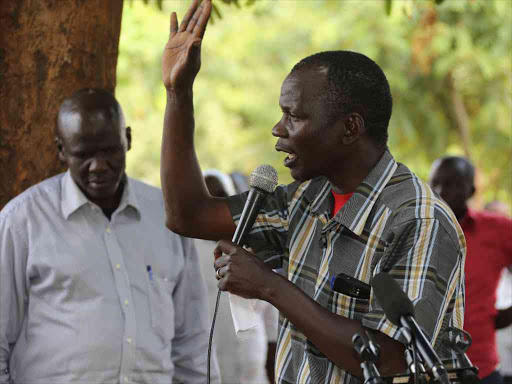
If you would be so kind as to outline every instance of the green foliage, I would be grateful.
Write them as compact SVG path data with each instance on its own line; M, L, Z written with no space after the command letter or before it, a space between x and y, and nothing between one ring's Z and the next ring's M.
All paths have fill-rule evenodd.
M278 102L281 83L296 62L307 55L323 50L346 49L364 53L382 66L392 87L394 109L390 127L390 149L398 160L405 163L420 176L427 178L431 161L444 154L464 154L465 149L460 137L461 129L468 129L472 159L480 170L477 205L492 199L499 199L511 203L512 139L511 125L512 91L511 38L512 2L500 0L461 0L435 1L394 0L387 16L381 0L337 0L293 1L257 0L246 10L222 4L222 18L208 28L203 45L202 68L195 83L196 146L202 169L215 168L228 172L236 170L249 173L260 163L269 163L277 168L282 183L291 182L288 170L282 166L283 154L274 151L275 139L270 132L280 115ZM180 21L189 2L181 1L163 1L163 12L136 0L124 9L116 92L133 130L133 147L128 156L128 173L158 186L161 133L165 102L160 66L161 52L168 36L170 10L177 11ZM454 97L461 100L469 123L461 128L460 117L454 113ZM244 8L248 2L239 1Z

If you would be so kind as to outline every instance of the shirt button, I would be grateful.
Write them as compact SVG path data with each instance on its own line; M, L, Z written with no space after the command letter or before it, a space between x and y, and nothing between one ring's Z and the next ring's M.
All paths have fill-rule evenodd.
M126 340L128 344L131 344L133 340L132 339L131 337L128 337Z
M124 300L124 305L127 306L129 305L129 300L125 299L127 300Z
M106 233L109 234L111 233L111 231L110 227L107 227L106 229Z
M116 264L115 268L119 270L121 269L121 265L120 264Z
M124 378L124 382L127 383L129 382L129 379L126 375Z

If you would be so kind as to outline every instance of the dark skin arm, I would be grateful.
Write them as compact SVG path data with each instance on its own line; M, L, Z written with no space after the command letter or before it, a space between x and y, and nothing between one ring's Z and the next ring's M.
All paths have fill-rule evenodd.
M228 241L221 240L214 251L216 259L214 268L219 269L220 278L218 285L220 289L247 298L255 298L267 301L277 308L281 314L293 323L322 353L339 367L354 375L362 377L359 359L352 345L352 338L355 333L363 334L366 329L359 321L349 319L332 313L321 306L304 293L292 283L274 272L251 253ZM405 371L404 345L379 332L372 331L381 349L381 355L386 357L384 365L382 357L378 367L381 374L386 376Z
M211 12L212 5L210 0L206 0L198 7L198 1L194 0L179 26L176 13L172 12L169 40L164 49L162 60L162 76L167 95L167 103L165 111L161 155L161 174L162 188L166 207L167 227L177 233L191 237L217 240L223 238L231 238L235 228L227 203L223 199L211 197L204 182L194 146L193 82L200 68L201 44Z
M495 319L495 328L498 329L502 329L507 327L511 325L512 323L512 306L510 307L502 310L498 310L498 312Z

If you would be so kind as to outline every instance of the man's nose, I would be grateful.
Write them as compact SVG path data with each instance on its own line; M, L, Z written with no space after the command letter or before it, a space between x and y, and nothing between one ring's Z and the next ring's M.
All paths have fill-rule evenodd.
M287 130L282 123L282 118L280 121L276 123L272 129L272 135L276 137L284 137L284 138L288 137L288 132Z
M91 161L89 167L89 172L101 172L107 170L108 168L107 162L103 156L95 156Z

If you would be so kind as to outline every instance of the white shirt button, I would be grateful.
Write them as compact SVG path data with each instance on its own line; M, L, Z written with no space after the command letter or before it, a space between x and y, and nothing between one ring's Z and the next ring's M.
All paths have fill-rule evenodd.
M120 264L116 264L115 268L119 270L121 269L121 265Z
M124 305L127 306L129 305L129 300L125 299L124 301Z
M106 229L106 233L109 234L111 233L111 231L110 227L107 227Z
M168 278L166 277L162 279L166 282L168 281Z
M128 344L131 344L133 340L132 339L131 337L128 337L126 340Z
M129 378L126 376L124 376L124 382L127 383L129 382Z

